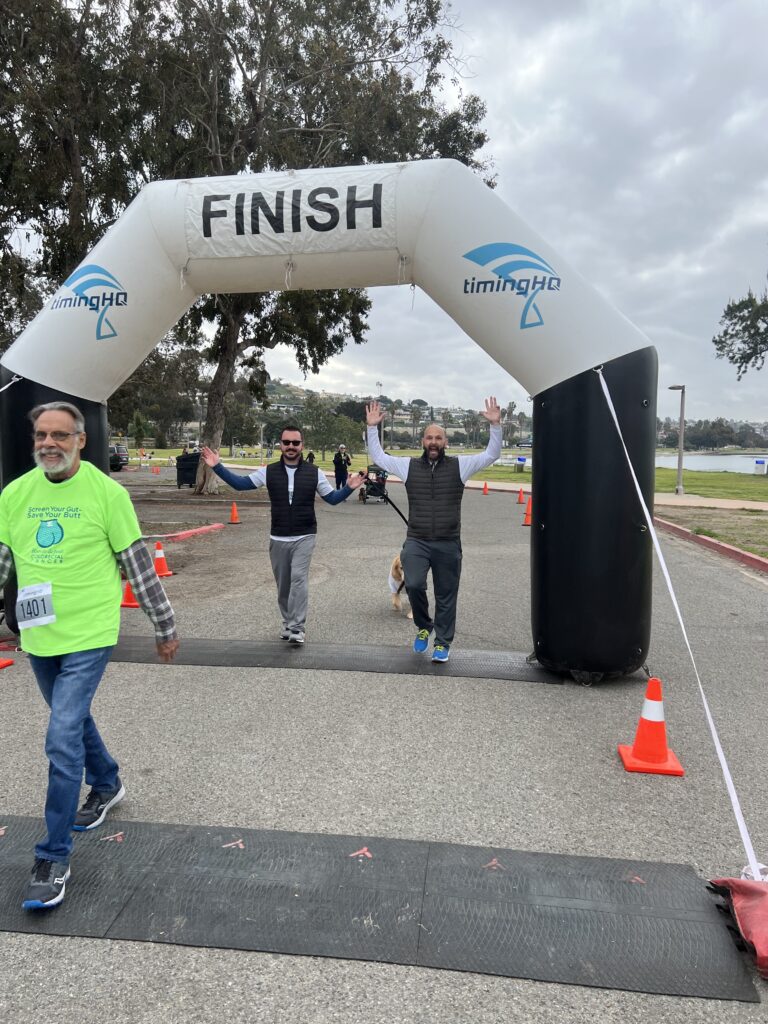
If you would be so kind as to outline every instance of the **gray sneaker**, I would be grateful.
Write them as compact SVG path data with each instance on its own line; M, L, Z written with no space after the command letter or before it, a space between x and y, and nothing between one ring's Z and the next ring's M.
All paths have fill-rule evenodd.
M65 894L65 884L70 876L69 864L50 861L36 858L31 877L26 889L22 905L24 910L45 909L51 908L61 903Z
M290 643L295 644L303 645L305 642L305 633L302 631L292 631L288 639Z
M283 627L279 635L280 640L286 641L290 639L291 631L287 627Z
M102 824L108 811L125 797L125 790L121 783L118 789L99 793L92 788L83 805L77 813L73 827L74 831L84 831L93 829Z

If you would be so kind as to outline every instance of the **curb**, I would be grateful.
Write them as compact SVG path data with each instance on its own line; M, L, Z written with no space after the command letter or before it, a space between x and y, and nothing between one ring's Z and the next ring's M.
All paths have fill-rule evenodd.
M169 534L142 535L142 540L164 540L173 541L184 540L202 534L216 531L225 527L224 523L218 523Z
M719 554L746 565L753 569L768 574L768 559L742 550L713 538L696 534L686 528L654 516L654 522L664 530L680 538L697 544Z

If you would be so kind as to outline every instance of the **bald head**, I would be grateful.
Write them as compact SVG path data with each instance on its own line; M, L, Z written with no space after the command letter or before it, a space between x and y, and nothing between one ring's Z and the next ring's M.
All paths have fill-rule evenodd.
M427 456L430 460L434 460L438 459L445 449L447 442L447 437L444 428L434 422L425 429L422 441L424 450Z

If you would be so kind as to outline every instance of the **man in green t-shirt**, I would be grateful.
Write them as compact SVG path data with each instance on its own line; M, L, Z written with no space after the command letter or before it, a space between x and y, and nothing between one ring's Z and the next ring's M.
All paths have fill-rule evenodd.
M178 648L174 615L144 543L133 506L125 489L79 456L86 442L83 414L72 404L54 401L31 410L36 468L10 483L0 494L0 587L15 568L18 584L16 611L23 650L27 653L41 692L51 711L44 747L49 760L49 779L45 810L47 837L35 847L35 862L22 904L25 909L48 909L63 901L73 846L72 832L95 829L125 794L116 763L104 744L91 715L91 703L120 631L121 566L142 608L154 624L159 660L170 663ZM91 790L79 812L78 805L83 773Z

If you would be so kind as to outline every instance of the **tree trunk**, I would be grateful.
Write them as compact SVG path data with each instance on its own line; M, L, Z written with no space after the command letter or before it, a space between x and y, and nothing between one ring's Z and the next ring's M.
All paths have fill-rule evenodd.
M234 378L240 332L245 313L236 300L229 299L225 300L226 327L222 340L218 364L209 391L205 422L199 444L218 450L220 446L225 422L225 400ZM194 494L219 494L219 479L201 458L199 463L194 491Z

